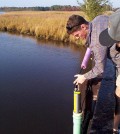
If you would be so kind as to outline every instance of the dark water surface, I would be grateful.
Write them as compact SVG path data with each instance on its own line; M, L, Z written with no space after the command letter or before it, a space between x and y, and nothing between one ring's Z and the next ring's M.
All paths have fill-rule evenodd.
M27 37L20 36L4 33L0 33L0 134L72 134L72 120L73 98L73 85L72 83L74 79L73 76L79 69L80 64L84 53L84 49L79 50L72 46L71 47L63 46L63 44L59 44L48 42L40 41Z

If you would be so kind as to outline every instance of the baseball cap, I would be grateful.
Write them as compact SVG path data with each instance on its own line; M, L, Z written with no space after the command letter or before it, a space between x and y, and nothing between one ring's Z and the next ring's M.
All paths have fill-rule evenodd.
M104 30L100 33L99 40L99 41L101 44L101 45L110 47L111 46L115 43L119 41L120 41L120 10L119 8L116 12L109 16L109 19L108 28Z
M120 41L120 10L119 8L116 12L109 16L109 21L108 28L108 32L110 36L113 40Z

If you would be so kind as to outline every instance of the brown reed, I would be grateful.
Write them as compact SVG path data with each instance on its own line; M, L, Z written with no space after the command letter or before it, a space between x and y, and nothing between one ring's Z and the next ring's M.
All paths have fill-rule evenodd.
M85 15L83 12L73 11L67 12L63 11L18 11L16 12L10 12L0 15L0 30L3 31L18 32L21 34L26 34L34 36L37 38L41 38L53 40L57 40L59 41L75 43L75 40L67 35L65 27L66 25L67 20L70 15L75 14L81 15L85 17Z
M66 23L70 15L75 14L81 15L87 19L87 16L85 16L85 13L78 11L18 11L14 12L10 12L0 15L0 30L3 31L17 32L21 34L26 34L34 36L37 38L43 38L47 40L48 39L52 40L56 40L65 42L76 43L76 42L73 37L69 36L66 32ZM82 44L82 41L77 41L77 44L80 45Z

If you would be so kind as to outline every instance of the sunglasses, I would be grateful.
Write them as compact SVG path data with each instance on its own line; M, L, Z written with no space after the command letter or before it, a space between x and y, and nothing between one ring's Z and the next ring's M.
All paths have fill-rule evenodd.
M71 26L66 26L66 29L71 30L75 27L81 25L79 24L77 25L72 26L70 25Z

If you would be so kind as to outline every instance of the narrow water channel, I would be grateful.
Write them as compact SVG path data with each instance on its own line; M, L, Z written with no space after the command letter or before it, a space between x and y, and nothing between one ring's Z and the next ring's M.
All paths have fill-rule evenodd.
M44 41L37 40L29 37L24 37L20 35L13 35L6 33L0 33L0 134L72 134L72 120L73 98L73 84L74 76L79 70L80 64L85 52L84 47L79 50L73 46L64 45L59 43Z

